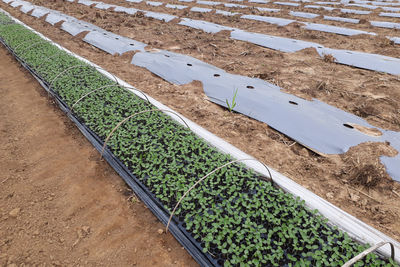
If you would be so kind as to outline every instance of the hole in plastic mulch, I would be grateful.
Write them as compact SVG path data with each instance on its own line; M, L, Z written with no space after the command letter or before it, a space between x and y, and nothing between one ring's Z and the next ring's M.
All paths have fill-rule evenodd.
M254 89L254 86L249 85L245 88L251 89Z
M187 62L187 66L192 66L192 64L188 63Z
M290 104L294 105L298 105L298 103L293 101L289 101Z
M214 74L214 77L220 77L220 74Z
M345 123L342 125L350 129L354 129L354 127L352 125Z

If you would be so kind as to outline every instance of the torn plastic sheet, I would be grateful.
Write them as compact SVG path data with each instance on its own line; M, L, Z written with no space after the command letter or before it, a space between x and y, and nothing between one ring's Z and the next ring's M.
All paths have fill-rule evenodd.
M29 4L28 2L19 0L15 0L14 2L10 3L10 6L15 7L17 7L23 5Z
M87 34L82 40L112 55L118 54L120 55L126 52L131 51L139 50L140 51L144 51L146 44L127 38L114 34L105 31L101 32L97 31L92 31Z
M195 0L177 0L180 2L185 2L190 3L188 2L192 2Z
M26 14L27 13L31 11L32 11L32 10L34 7L35 6L29 3L25 2L26 3L23 3L20 9L20 11Z
M133 8L128 8L120 6L116 6L114 9L115 12L121 12L126 13L131 15L135 14L140 10Z
M307 5L303 7L307 8L320 9L328 10L326 11L331 11L335 9L336 8L323 6L313 5Z
M193 12L207 13L212 11L212 9L207 8L193 7L189 10Z
M323 18L326 20L337 21L343 22L350 23L358 24L359 23L359 19L355 19L349 18L340 17L326 16L326 14Z
M146 1L147 6L148 5L155 6L159 6L163 5L163 2L148 1Z
M253 43L261 46L280 51L285 52L294 52L299 51L303 49L312 47L316 48L320 47L321 48L323 47L319 44L300 40L275 36L271 36L269 35L256 33L239 30L235 30L231 32L231 38L237 40L245 41Z
M202 0L198 0L197 2L198 4L207 5L213 6L217 5L221 5L222 4L221 2L207 1Z
M237 40L249 42L272 49L284 52L296 52L306 48L316 48L320 56L323 57L329 54L335 58L335 62L337 63L374 71L383 72L395 75L400 75L400 59L375 54L346 50L335 49L327 48L317 43L310 42L293 39L243 31L237 29L231 32L231 38Z
M75 18L64 14L60 13L57 11L52 10L47 16L46 15L45 21L53 25L62 21L72 21L76 20Z
M11 5L11 6L15 8L16 7L20 6L21 5L25 2L26 3L25 1L21 1L17 0L9 4Z
M268 8L260 7L256 7L257 10L264 12L273 12L277 13L275 12L280 12L280 9Z
M343 13L357 14L360 15L367 15L371 13L371 11L358 10L354 9L340 9L340 12Z
M348 36L358 35L361 34L376 35L375 33L359 30L341 27L328 25L323 24L313 23L303 22L307 25L301 27L310 30L314 30L324 32L333 33Z
M305 18L311 18L309 19L315 18L320 16L319 14L311 13L304 12L300 12L290 11L289 14L293 16Z
M369 9L376 9L380 7L370 5L362 4L347 4L347 6L352 6L361 7Z
M1 0L5 3L8 4L13 1L15 0Z
M226 16L232 16L241 14L242 13L232 12L231 12L223 10L216 9L215 12L217 14L223 15Z
M140 3L143 1L141 0L126 0L126 1L134 3Z
M202 82L204 91L211 101L227 108L226 100L232 99L233 94L237 91L235 111L263 122L309 148L327 154L343 154L350 148L364 142L389 142L400 149L400 132L390 132L380 129L382 136L370 136L346 125L354 124L369 128L375 128L361 118L315 99L310 101L282 92L279 87L260 79L230 74L218 68L191 57L166 51L159 51L155 52L137 52L132 59L131 64L145 68L162 78L174 84L181 85L197 80ZM389 158L393 161L388 162L386 158L384 164L394 179L400 179L400 175L397 171L396 166L400 166L400 153L397 157Z
M381 156L380 158L381 162L385 165L387 173L395 180L400 181L400 137L399 132L389 131L385 131L382 136L382 139L387 140L389 141L391 146L399 152L395 157Z
M81 24L76 21L68 21L62 23L61 28L63 30L74 36L85 31L90 31L94 29L95 28L91 28L87 25L83 25Z
M384 6L400 6L400 3L388 2L371 1L364 1L366 2L373 5Z
M381 12L379 15L379 16L388 17L400 18L400 13L389 13Z
M155 12L147 11L143 11L145 15L145 17L149 17L162 21L168 22L178 17L168 14Z
M248 0L249 3L253 3L266 4L270 1L268 0ZM240 2L242 2L241 0Z
M241 18L265 22L273 24L280 26L285 26L293 22L295 22L295 20L285 19L281 18L264 16L252 15L242 15Z
M239 4L231 3L224 3L224 6L230 8L249 8L249 6Z
M97 26L87 22L75 19L74 20L63 22L61 26L61 29L69 33L74 36L82 32L87 31L94 31L105 32L103 29Z
M372 26L385 28L396 29L400 29L400 23L389 22L381 21L370 21L370 23Z
M108 4L100 2L101 3L96 4L95 7L96 8L104 10L111 8L116 8L117 6L112 4Z
M396 44L400 44L400 37L390 37L388 38Z
M193 28L202 30L208 33L215 33L219 32L223 30L226 30L231 31L235 28L223 26L218 24L211 23L206 21L198 20L193 20L188 18L184 18L177 24L187 26Z
M297 7L301 5L297 3L285 2L273 2L274 4L288 6L292 6Z
M384 10L387 11L395 12L399 12L400 10L400 8L390 7L380 7Z
M87 0L79 0L78 3L81 4L88 6L90 6L94 4L98 4L99 2Z
M318 2L314 2L314 4L323 5L339 5L342 3L336 2L324 2L320 1Z
M46 9L48 8L40 7L36 7L38 6L34 7L33 12L32 10L31 16L38 18L39 18L51 12L50 11L50 10Z
M166 4L166 6L164 7L168 8L181 10L187 8L188 8L188 6L182 5L170 4Z
M395 75L400 75L400 59L376 54L366 53L354 51L347 50L333 49L322 47L324 48L317 48L318 53L322 56L326 54L330 54L335 58L335 62L360 68L365 69L388 73Z

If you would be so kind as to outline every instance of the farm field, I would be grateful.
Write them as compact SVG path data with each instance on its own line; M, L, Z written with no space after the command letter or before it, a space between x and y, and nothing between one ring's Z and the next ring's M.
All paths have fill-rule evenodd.
M400 185L388 174L379 156L395 156L398 152L387 142L368 142L351 147L347 153L328 155L300 144L264 123L238 113L233 113L209 101L200 82L196 81L182 85L171 84L147 69L131 64L132 57L136 52L130 51L120 56L110 55L82 40L86 32L73 36L60 29L61 23L50 25L42 19L34 18L0 1L0 7L25 23L58 43L120 77L141 90L189 118L210 131L292 179L318 195L393 238L400 240L400 222L396 219L400 214ZM178 24L179 18L166 22L144 16L141 12L131 15L109 9L104 11L80 2L56 1L31 1L31 3L56 10L114 33L147 44L146 51L166 50L190 56L217 67L229 73L258 78L278 86L286 93L308 100L317 99L337 108L365 119L370 124L376 127L396 132L400 131L400 83L398 75L356 68L335 62L335 58L328 55L322 56L313 48L308 48L292 53L275 50L248 42L230 39L229 31L209 33ZM165 2L157 7L144 3L105 0L104 3L150 11L166 13L179 17L202 20L257 33L266 34L317 43L326 47L378 54L399 59L399 45L384 36L400 37L400 30L372 26L367 21L399 22L398 18L378 16L386 10L372 10L369 15L353 14L342 15L338 10L331 11L303 7L309 3L300 3L299 7L267 3L242 3L254 8L231 8L220 4L216 7L197 3ZM278 26L268 23L212 13L188 12L188 7L216 8L226 11L259 16L269 16L350 28L378 34L374 36L366 34L347 36L304 29L301 23L294 22L285 26ZM320 17L311 19L293 17L288 11L313 13L359 19L360 23L333 22ZM181 10L166 8L165 3L189 6ZM281 9L278 13L261 11L254 7ZM370 9L351 6L351 8L365 11ZM337 8L348 8L342 4Z

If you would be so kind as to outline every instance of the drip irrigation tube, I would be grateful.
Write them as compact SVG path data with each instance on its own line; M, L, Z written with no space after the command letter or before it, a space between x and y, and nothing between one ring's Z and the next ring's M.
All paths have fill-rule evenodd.
M389 244L391 249L391 257L394 261L395 255L394 246L392 243L388 242L379 242L379 243L367 249L358 255L354 257L344 264L342 267L350 267L355 263L363 258L368 255L368 254L373 252L379 248L387 244Z

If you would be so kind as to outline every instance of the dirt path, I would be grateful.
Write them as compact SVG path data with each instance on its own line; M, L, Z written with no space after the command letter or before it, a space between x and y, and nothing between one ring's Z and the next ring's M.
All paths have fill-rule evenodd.
M4 48L0 48L0 266L11 264L39 265L132 266L197 266L191 257L171 235L159 234L157 230L165 228L141 202L127 200L132 194L120 178L107 163L99 161L99 155L79 131L55 105L47 99L47 94L30 75L17 64Z

